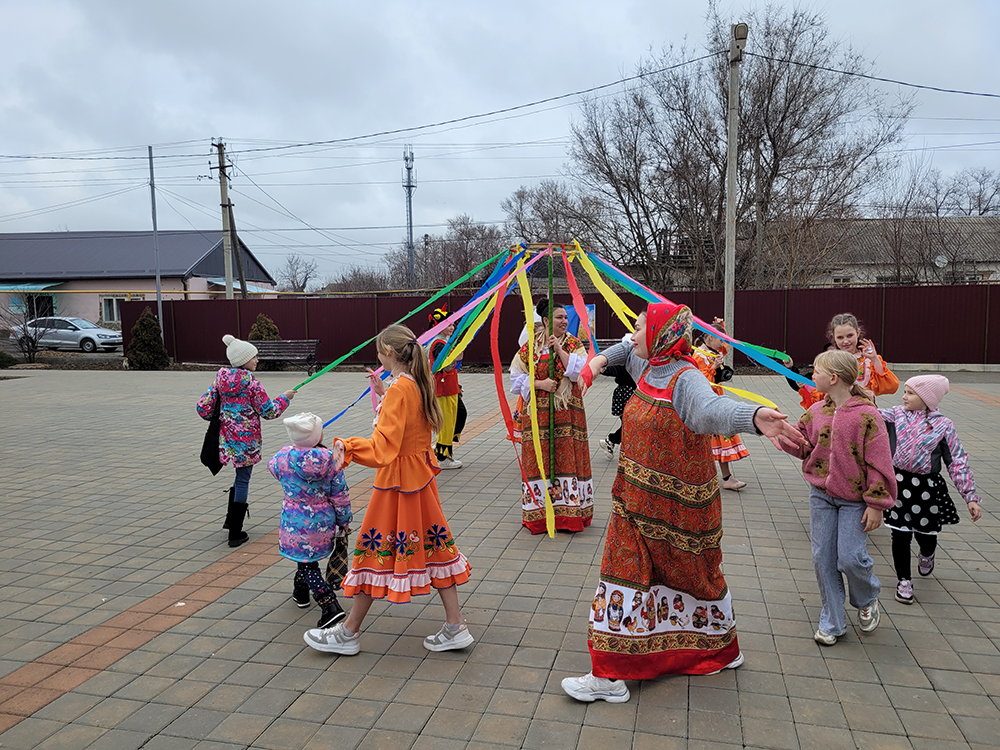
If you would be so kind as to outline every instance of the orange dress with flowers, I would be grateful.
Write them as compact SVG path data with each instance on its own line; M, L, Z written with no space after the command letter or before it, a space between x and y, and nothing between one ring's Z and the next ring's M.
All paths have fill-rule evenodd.
M345 448L345 466L353 462L376 469L373 494L359 529L352 566L343 582L344 596L351 597L359 591L377 599L386 598L395 603L407 603L413 595L429 594L432 587L442 589L467 582L471 568L467 559L458 549L442 510L435 477L440 471L432 445L432 431L424 416L419 388L409 374L402 374L387 390L380 404L372 438L342 438Z

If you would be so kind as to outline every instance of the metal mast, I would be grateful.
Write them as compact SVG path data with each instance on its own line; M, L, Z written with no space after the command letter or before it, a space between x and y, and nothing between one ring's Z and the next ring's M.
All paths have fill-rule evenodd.
M410 289L414 287L414 253L412 207L412 194L416 187L416 180L413 166L414 158L411 145L407 144L404 148L404 165L402 185L406 193L407 244L408 258L408 281Z

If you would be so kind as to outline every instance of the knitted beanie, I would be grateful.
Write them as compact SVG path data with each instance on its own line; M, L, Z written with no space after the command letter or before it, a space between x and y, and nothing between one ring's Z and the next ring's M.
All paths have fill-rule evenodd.
M910 387L931 411L936 410L944 396L949 392L949 381L945 376L931 374L912 377L906 381L905 385Z
M232 367L241 367L259 354L257 348L252 344L246 341L241 340L227 334L221 339L227 348L227 356Z
M323 437L323 423L320 417L312 413L305 412L283 419L289 438L296 447L307 448L313 448L321 442Z

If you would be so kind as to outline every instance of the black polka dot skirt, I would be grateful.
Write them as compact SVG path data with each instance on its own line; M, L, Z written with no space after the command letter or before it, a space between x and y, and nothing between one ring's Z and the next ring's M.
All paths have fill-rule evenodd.
M613 416L622 417L626 403L633 394L635 389L630 385L619 384L615 389L612 395L612 403L611 412Z
M897 500L894 507L882 512L885 525L892 529L931 534L939 533L943 525L959 524L959 517L954 504L948 492L946 481L939 473L925 475L912 473L896 468L897 492Z

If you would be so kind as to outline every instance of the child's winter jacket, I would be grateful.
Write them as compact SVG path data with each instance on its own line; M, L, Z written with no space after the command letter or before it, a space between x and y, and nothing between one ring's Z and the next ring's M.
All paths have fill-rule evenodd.
M220 368L214 383L198 402L197 411L203 419L210 420L217 398L221 396L220 462L224 465L232 463L235 468L253 465L261 461L261 432L260 417L276 419L288 408L289 400L283 395L269 399L261 383L255 379L252 373L242 368Z
M304 448L285 446L268 462L268 469L280 482L284 491L279 536L279 553L285 557L300 562L320 561L330 555L337 526L347 527L352 520L349 492L342 469L342 461L336 460L332 451L324 447Z
M832 497L846 500L863 501L873 509L884 510L894 505L897 491L887 430L879 412L871 400L854 395L839 409L828 395L823 401L813 405L799 420L798 427L809 443L809 447L785 448L786 452L803 459L803 474L808 482Z

